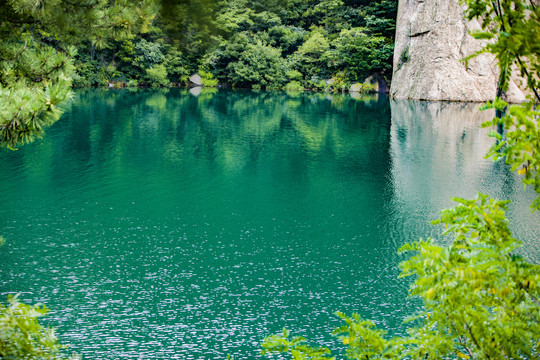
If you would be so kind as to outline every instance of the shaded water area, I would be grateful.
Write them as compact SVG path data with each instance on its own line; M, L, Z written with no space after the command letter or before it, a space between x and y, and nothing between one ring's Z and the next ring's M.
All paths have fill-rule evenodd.
M61 120L48 131L46 137L16 151L0 152L0 232L8 241L0 251L0 297L20 291L26 301L46 303L52 311L45 323L57 327L62 340L89 359L166 359L224 359L228 353L238 359L258 358L262 338L285 327L312 340L312 344L341 347L329 332L341 322L332 314L336 311L360 313L396 335L405 331L401 321L416 309L418 302L405 300L409 279L398 279L399 245L428 236L440 237L441 229L430 224L442 209L453 206L451 196L474 197L478 191L512 201L509 212L515 235L525 243L520 251L532 261L540 263L540 251L537 237L540 217L529 212L533 191L523 191L520 180L503 165L482 158L493 141L479 125L493 114L478 111L475 104L415 102L321 94L294 94L222 90L197 93L176 89L161 91L79 91Z

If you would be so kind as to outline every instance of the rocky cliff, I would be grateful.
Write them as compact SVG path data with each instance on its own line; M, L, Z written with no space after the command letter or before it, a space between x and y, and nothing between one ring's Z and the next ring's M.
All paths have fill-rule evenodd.
M471 37L468 32L480 29L478 21L465 21L464 16L464 7L459 5L459 0L399 0L392 84L390 92L393 97L413 99L463 101L483 101L492 100L495 96L498 78L497 66L494 57L484 54L471 60L467 66L460 60L482 48L484 43ZM507 97L508 101L519 102L525 100L525 95L521 89L522 83L518 78L511 82Z

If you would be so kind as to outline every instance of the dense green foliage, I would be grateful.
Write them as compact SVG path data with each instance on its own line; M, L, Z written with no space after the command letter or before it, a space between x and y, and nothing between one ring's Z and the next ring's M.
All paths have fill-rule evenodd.
M368 76L375 73L390 76L397 1L360 2L333 0L309 1L288 1L283 8L274 10L270 7L264 7L267 11L260 11L258 4L251 5L245 0L225 0L218 13L218 27L222 34L216 38L217 47L203 59L203 64L215 73L221 82L241 86L281 87L286 83L293 81L305 88L322 88L326 87L322 80L340 76L346 79L347 84L364 80ZM294 71L297 76L293 79L286 74Z
M529 263L514 252L521 244L511 235L505 214L506 202L494 200L481 193L475 200L455 199L460 204L455 208L443 211L440 219L434 223L445 225L445 235L454 235L449 247L438 245L433 239L407 244L400 250L414 254L401 264L402 277L416 277L410 288L410 295L422 299L423 310L409 320L412 324L408 330L408 336L389 339L385 337L386 331L377 329L372 321L364 320L354 313L352 317L337 313L345 323L333 332L347 346L346 357L350 359L440 359L451 358L474 359L540 359L540 266ZM482 126L498 127L499 131L492 134L498 139L487 155L497 159L505 159L513 170L524 176L524 185L533 185L538 195L531 208L540 209L540 180L538 169L540 157L539 98L540 10L534 3L517 0L462 0L467 6L468 19L479 19L483 30L474 34L477 38L492 40L482 51L494 54L498 60L500 76L496 99L484 107L497 109L496 117ZM312 348L304 344L304 338L288 339L289 332L284 329L283 334L269 336L263 342L263 353L290 353L294 359L332 359L329 349ZM513 68L517 68L525 79L531 94L527 103L510 106L501 99L508 87Z
M295 82L292 88L328 88L322 80L340 76L347 85L360 81L373 74L390 77L397 1L387 0L372 2L365 1L307 0L267 1L224 0L213 4L207 4L205 12L198 11L199 16L204 17L205 27L196 21L186 21L181 31L170 31L172 21L170 16L158 15L147 32L126 41L111 42L107 48L96 52L90 45L79 48L78 76L75 85L101 85L118 82L132 84L164 85L168 83L185 83L189 75L201 70L212 73L220 83L240 87L271 88L281 88L291 81ZM160 66L158 80L146 71L158 65L166 66L166 82L161 82L165 73ZM292 71L301 75L293 79L286 75ZM189 11L175 11L185 15Z
M48 313L48 309L43 305L39 304L33 305L27 305L19 301L18 296L9 296L7 306L0 303L0 359L60 359L69 358L61 353L61 350L66 348L66 346L60 345L53 329L42 327L37 320Z

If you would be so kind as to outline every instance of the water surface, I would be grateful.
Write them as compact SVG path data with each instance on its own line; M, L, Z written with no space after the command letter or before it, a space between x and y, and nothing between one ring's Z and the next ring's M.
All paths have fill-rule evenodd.
M537 234L539 215L531 215L528 207L535 194L522 190L519 178L508 171L505 166L482 158L492 142L479 125L493 114L477 112L477 105L359 99L343 96L237 91L203 91L199 93L175 89L167 91L80 91L60 121L49 130L45 138L17 150L0 152L0 201L0 232L8 241L0 252L0 296L20 291L25 300L45 303L53 310L46 323L57 327L63 340L88 359L144 358L223 359L228 353L238 359L258 357L261 339L286 327L318 344L340 347L328 333L341 323L332 314L336 311L361 313L396 335L403 332L402 319L416 309L417 303L406 300L408 281L399 278L397 247L427 235L439 237L440 229L429 224L443 208L452 206L451 196L474 197L478 191L513 200L509 213L516 235L525 242L522 251L531 261L540 262Z

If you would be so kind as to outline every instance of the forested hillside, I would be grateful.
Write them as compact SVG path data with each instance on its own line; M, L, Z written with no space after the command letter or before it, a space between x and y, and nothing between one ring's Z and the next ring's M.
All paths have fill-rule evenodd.
M0 144L12 148L31 141L60 116L59 104L69 97L71 86L164 86L185 84L192 73L199 73L204 85L214 86L218 84L259 89L316 89L341 90L374 74L390 80L397 0L261 0L250 2L246 0L158 0L118 1L98 0L70 1L0 0L0 101Z
M74 79L75 86L95 86L117 83L133 85L165 86L171 83L183 85L191 74L198 72L207 85L223 84L232 86L256 88L321 89L329 86L323 80L333 78L332 88L340 89L355 82L363 82L369 75L378 74L390 80L397 0L368 1L364 0L224 0L219 2L199 2L179 5L175 2L164 2L161 11L157 11L149 27L127 38L113 39L106 42L88 40L80 45L76 63L77 75Z

